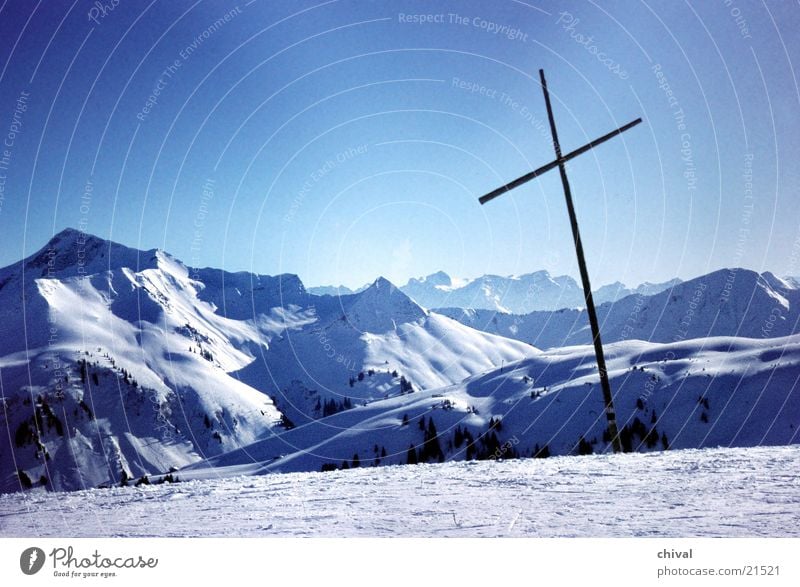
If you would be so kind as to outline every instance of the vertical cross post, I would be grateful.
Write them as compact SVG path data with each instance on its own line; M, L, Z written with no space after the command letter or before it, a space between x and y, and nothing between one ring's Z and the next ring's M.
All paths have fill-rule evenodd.
M641 118L632 121L566 154L562 155L548 90L543 70L539 70L541 85L543 90L556 157L556 159L490 192L479 198L480 203L484 204L558 166L562 182L579 266L587 313L589 318L593 342L605 407L609 433L614 452L623 452L618 430L612 394L602 346L599 324L593 300L591 286L570 187L566 172L566 162L578 156L641 123Z
M614 405L601 339L599 324L593 299L592 291L575 210L565 165L562 155L547 85L543 70L539 69L539 73L545 100L555 153L565 197L577 256L584 296L592 334L592 338L596 357L608 424L608 431L611 439L614 452L621 452L622 448L619 436Z

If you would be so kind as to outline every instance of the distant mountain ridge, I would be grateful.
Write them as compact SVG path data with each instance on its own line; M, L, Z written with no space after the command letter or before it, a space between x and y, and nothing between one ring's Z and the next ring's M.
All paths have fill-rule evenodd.
M629 295L613 303L607 302L597 307L603 342L615 342L633 339L664 343L718 336L734 336L750 338L774 338L800 333L800 288L767 272L761 274L745 269L723 269L676 285L665 291L651 295ZM543 349L592 343L586 310L565 309L554 312L534 312L522 315L506 314L488 310L466 310L459 308L440 308L436 310L476 329L524 341Z
M582 287L571 277L565 275L552 277L546 270L517 276L484 275L474 279L454 279L442 270L425 277L410 279L406 285L399 287L403 292L422 306L429 309L452 308L491 310L514 314L524 314L536 311L551 311L566 308L582 308L585 304ZM620 282L602 286L593 293L597 304L616 301L626 296L635 294L650 295L661 292L682 282L676 278L663 283L644 283L634 288L629 288ZM344 286L321 286L308 288L309 293L332 295L346 295L363 290L365 286L354 291Z

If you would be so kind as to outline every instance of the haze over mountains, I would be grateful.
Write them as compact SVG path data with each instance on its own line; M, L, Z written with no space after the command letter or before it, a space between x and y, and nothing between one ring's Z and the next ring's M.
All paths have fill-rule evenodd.
M311 470L364 465L604 451L608 447L593 356L589 341L581 310L539 311L523 315L457 308L433 312L382 277L358 293L315 296L293 275L269 276L190 268L162 250L139 251L67 228L34 255L0 271L0 379L6 440L0 440L0 492L37 488L70 490L156 478L170 471L183 479L229 474ZM613 385L630 450L797 442L800 341L798 322L800 291L793 282L741 269L716 272L653 294L637 293L599 307ZM524 283L538 283L546 304L555 304L549 284L561 284L540 271ZM439 276L416 283L422 292L444 286L450 279Z
M422 306L430 309L447 308L484 309L506 313L523 314L535 311L550 311L565 308L580 308L585 305L582 288L571 276L552 277L546 270L518 276L485 275L474 279L454 279L441 270L426 277L410 279L406 285L399 287L402 291ZM631 289L619 282L603 286L593 292L596 304L616 301L631 294L650 295L666 290L682 282L676 278L663 283L645 283ZM362 291L367 286L354 290L341 286L308 287L310 294L345 295Z

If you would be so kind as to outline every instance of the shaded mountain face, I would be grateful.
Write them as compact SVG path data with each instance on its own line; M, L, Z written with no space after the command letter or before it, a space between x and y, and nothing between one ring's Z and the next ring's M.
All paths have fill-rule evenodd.
M610 342L634 339L665 343L714 336L735 336L751 338L770 338L786 336L800 332L800 290L788 281L779 279L770 273L759 274L746 269L725 269L675 285L668 290L652 295L633 295L597 307L603 341ZM511 315L485 310L466 310L451 308L438 311L476 329L524 341L542 348L591 343L587 314L584 310L565 309L554 312L535 312L524 315Z
M310 295L295 275L266 276L209 269L190 270L178 260L161 250L139 251L70 229L58 233L40 252L0 271L0 375L3 385L5 423L12 440L0 442L0 491L10 491L31 485L53 489L73 489L120 483L226 452L285 430L293 421L302 422L367 401L432 386L454 383L470 375L536 353L529 345L473 330L451 319L428 313L385 279L380 279L361 293L335 297Z
M618 282L600 287L593 293L596 304L601 304L609 302L615 302L627 296L636 294L647 296L654 295L663 291L669 290L682 283L682 280L676 278L662 283L655 283L645 282L634 288L627 288L623 283Z

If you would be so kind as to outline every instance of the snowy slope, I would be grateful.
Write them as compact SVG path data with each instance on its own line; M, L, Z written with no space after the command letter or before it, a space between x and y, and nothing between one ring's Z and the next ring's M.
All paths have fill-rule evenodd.
M786 336L800 332L800 289L770 273L759 274L745 269L726 269L675 285L668 290L652 295L631 295L613 303L602 304L597 308L603 342L611 342L635 339L666 343L688 339L718 336L738 336L752 338L765 338ZM586 311L566 308L555 312L534 312L523 315L512 315L486 310L468 310L449 308L438 311L474 328L527 342L541 348L590 343L591 338Z
M549 455L579 454L582 437L590 451L603 452L609 449L602 399L591 346L561 348L466 379L459 384L374 402L305 425L183 469L178 473L185 479L272 472L311 471L331 467L402 464L409 462L409 446L416 459L429 461L520 456L534 456L546 447ZM620 427L628 427L630 451L727 446L789 445L800 439L800 335L782 339L753 340L730 338L715 338L662 345L632 341L607 346L608 365ZM430 443L432 425L439 438ZM472 450L467 435L474 439Z
M529 345L474 330L455 321L423 309L387 280L380 278L361 293L336 298L323 296L315 298L304 322L299 322L272 340L268 351L235 375L255 387L261 381L269 381L280 409L297 425L323 415L325 402L360 403L399 394L401 377L415 390L433 388L458 382L471 375L539 352Z
M0 271L0 320L3 330L0 346L0 377L3 399L2 424L8 431L7 440L0 444L0 491L20 489L19 470L33 483L56 489L75 489L165 470L252 442L279 426L281 416L266 396L227 374L253 359L231 343L231 337L247 335L248 328L218 316L211 305L198 300L195 293L203 285L189 279L186 267L161 251L139 252L92 237L68 230L57 235L43 250L25 261Z
M178 260L159 250L139 251L69 229L57 234L43 249L27 259L0 270L0 377L3 427L9 432L0 444L0 491L16 490L29 484L57 489L77 489L163 471L237 448L283 430L283 426L323 415L325 402L335 402L335 409L403 391L454 383L474 373L536 353L529 345L480 332L422 309L383 279L362 292L345 298L309 295L296 275L267 276L202 269L191 271Z
M651 454L601 455L492 462L466 462L314 473L243 477L55 494L37 491L0 496L0 535L7 537L195 536L261 537L800 537L800 494L796 474L800 456L800 446L671 451Z

